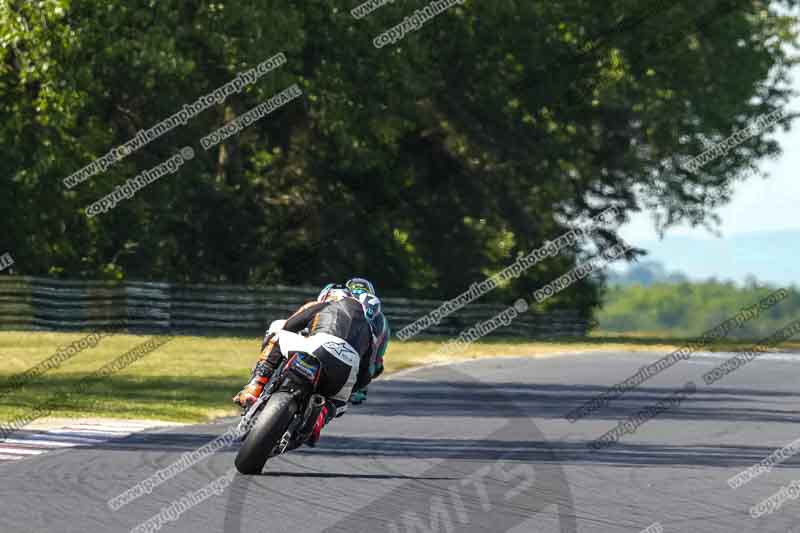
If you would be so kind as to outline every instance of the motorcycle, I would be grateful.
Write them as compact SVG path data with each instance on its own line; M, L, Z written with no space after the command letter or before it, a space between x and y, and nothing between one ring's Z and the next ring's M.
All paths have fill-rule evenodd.
M285 359L276 369L257 400L242 412L242 417L237 428L242 444L235 460L235 466L240 473L246 475L255 475L261 472L268 459L287 452L304 444L312 434L314 426L325 404L325 397L316 393L322 369L321 361L312 354L301 351L290 351Z

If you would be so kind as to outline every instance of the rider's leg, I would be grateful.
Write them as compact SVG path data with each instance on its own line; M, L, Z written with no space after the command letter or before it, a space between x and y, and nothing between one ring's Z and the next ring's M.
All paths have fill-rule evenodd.
M326 397L326 404L318 418L308 442L309 446L315 446L320 437L320 433L325 425L329 423L332 419L343 415L347 408L347 404L356 381L358 371L359 359L355 358L353 366L334 356L323 347L314 351L314 355L320 359L323 367L323 371L318 388L318 392Z
M280 363L282 356L277 337L273 336L264 345L259 359L252 373L250 382L233 398L234 402L244 407L249 405L256 401L261 394L265 385L268 383L275 369Z

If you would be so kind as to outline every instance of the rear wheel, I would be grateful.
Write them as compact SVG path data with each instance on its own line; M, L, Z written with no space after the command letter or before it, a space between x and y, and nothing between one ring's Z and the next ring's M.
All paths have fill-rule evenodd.
M260 474L271 452L280 441L297 410L297 404L292 395L285 392L277 392L270 397L249 433L242 444L235 461L236 468L241 473L247 475Z

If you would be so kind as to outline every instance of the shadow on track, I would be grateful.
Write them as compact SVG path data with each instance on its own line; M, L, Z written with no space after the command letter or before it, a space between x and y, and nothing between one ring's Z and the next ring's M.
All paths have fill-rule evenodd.
M394 479L421 481L439 481L456 480L461 479L456 477L438 477L412 476L381 474L357 474L335 473L313 472L285 472L267 471L258 475L262 477L279 477L302 478L318 478L322 479L329 478L362 479L385 479L396 480Z
M494 460L509 457L522 461L619 464L618 465L748 466L772 452L774 448L761 446L674 446L618 443L612 448L597 451L588 449L583 437L560 441L548 441L527 435L525 439L480 439L392 437L371 438L328 435L315 450L301 449L291 453L299 458L306 454L346 457L407 457L423 459ZM575 406L605 391L605 387L582 385L492 383L434 380L430 381L398 380L376 382L372 386L369 402L352 409L349 416L480 417L504 418L514 425L535 418L558 419ZM677 409L662 413L656 420L751 421L797 423L798 417L792 405L800 395L790 392L718 387L713 389L700 389ZM99 450L186 452L194 451L216 438L236 421L232 417L227 423L201 427L193 433L171 430L137 434L127 438L92 446ZM619 421L671 394L674 388L642 387L615 400L610 405L585 420ZM785 410L756 407L759 399L768 399L779 408L785 402ZM46 435L36 431L21 431L20 435L33 438ZM777 468L800 465L800 458L793 458ZM234 453L238 446L234 446L217 453ZM753 402L753 408L745 407L744 402ZM596 438L595 434L586 434L585 439Z

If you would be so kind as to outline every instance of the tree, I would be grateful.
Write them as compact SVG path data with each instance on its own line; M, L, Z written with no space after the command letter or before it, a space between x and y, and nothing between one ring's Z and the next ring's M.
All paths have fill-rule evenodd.
M153 0L108 3L103 0L0 0L0 142L4 180L0 204L13 224L2 238L26 274L254 283L318 283L355 274L370 275L382 288L449 298L584 219L614 205L624 212L655 208L663 225L712 221L711 209L727 200L733 182L778 148L764 131L693 173L681 166L684 161L786 103L789 60L784 46L795 38L790 18L776 12L780 3L748 0L646 1L466 2L441 14L390 47L374 48L372 39L410 14L411 7L393 3L360 20L320 0L166 3ZM62 179L277 52L284 52L289 63L71 190ZM84 208L131 177L164 161L183 146L193 146L198 157L101 216L87 219ZM305 94L207 152L200 148L198 139L296 82ZM491 297L525 296L586 258L577 247L539 265ZM598 302L597 281L585 279L546 304L588 310ZM601 250L617 240L611 225L594 234L592 244Z

